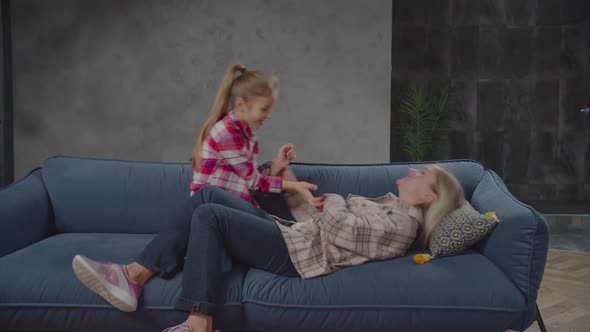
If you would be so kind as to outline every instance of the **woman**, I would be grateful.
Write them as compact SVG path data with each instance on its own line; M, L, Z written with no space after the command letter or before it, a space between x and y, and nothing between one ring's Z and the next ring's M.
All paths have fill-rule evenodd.
M457 179L442 167L437 165L419 169L410 169L407 176L397 180L399 197L389 193L382 197L374 199L351 195L347 199L335 194L327 194L323 196L322 212L318 212L302 199L290 198L290 206L299 222L287 227L283 220L253 213L252 205L236 204L241 200L217 188L209 186L202 188L198 193L206 203L196 208L193 214L186 259L182 291L176 307L190 313L186 321L164 331L171 332L211 332L215 303L210 290L221 273L220 258L223 248L235 261L273 273L293 277L310 278L331 273L343 267L358 265L370 260L391 258L404 255L407 249L416 241L419 246L424 247L430 239L433 230L443 217L461 205L464 200L463 190ZM147 280L135 280L142 286ZM99 276L101 272L91 271ZM122 287L119 292L126 292Z

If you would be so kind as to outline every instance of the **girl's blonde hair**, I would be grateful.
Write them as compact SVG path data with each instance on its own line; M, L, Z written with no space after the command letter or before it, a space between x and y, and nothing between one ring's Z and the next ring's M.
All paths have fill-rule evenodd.
M256 96L277 98L278 92L278 80L274 74L260 70L247 70L242 64L231 64L227 70L222 80L208 118L200 130L192 152L192 166L194 170L199 170L201 162L201 155L203 144L211 129L224 115L230 111L236 98L241 97L246 101L250 98ZM236 77L235 76L238 72L242 73Z
M465 200L463 189L456 177L440 165L435 165L437 180L432 190L437 194L437 199L424 208L423 223L416 242L417 246L423 249L427 246L432 236L433 231L442 220L446 216L454 210L462 206Z

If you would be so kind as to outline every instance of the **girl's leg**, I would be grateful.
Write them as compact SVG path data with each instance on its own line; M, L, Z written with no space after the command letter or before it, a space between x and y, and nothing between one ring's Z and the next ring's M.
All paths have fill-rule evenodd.
M191 225L191 219L196 208L207 203L215 203L237 209L249 214L256 216L263 222L267 222L272 219L268 214L261 209L254 206L250 203L222 189L212 186L204 186L188 200L184 207L174 218L172 224L159 233L143 250L134 263L127 265L127 269L130 276L138 281L145 283L154 273L159 276L166 278L173 276L182 267L189 240L189 233Z
M134 311L137 307L137 301L142 291L144 285L155 273L168 278L182 265L188 242L188 234L190 230L190 223L193 212L200 205L209 202L214 202L238 208L258 218L262 221L270 224L270 217L264 211L241 199L216 187L206 186L188 200L184 207L175 217L172 224L153 239L143 251L135 262L125 266L108 262L101 262L95 261L81 255L76 255L72 262L73 270L80 281L91 290L122 311Z
M259 217L240 210L217 204L205 204L197 208L192 218L190 235L183 280L183 288L177 306L192 313L187 323L195 322L195 317L205 318L213 313L215 299L211 297L213 288L221 273L220 264L220 256L223 249L237 261L269 272L294 277L299 276L292 263L285 243L278 227L275 223L266 222Z

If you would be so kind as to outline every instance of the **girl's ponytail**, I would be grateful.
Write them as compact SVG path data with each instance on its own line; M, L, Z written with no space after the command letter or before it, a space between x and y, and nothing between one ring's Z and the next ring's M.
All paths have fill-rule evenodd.
M201 166L201 155L203 144L212 127L227 113L232 85L236 72L245 70L244 66L240 64L232 64L227 70L222 80L208 118L200 130L192 154L192 166L193 170L199 170Z

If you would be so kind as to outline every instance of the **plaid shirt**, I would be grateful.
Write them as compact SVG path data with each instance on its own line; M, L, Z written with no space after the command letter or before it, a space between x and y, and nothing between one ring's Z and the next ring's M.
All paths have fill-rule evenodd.
M257 163L258 157L258 141L255 133L238 119L237 115L232 111L227 114L213 126L203 145L201 160L201 167L199 171L193 170L193 177L190 187L190 196L194 195L202 186L209 184L225 190L257 206L257 202L252 198L255 191L278 193L282 191L282 178L275 176L270 176L270 167L259 172Z
M306 220L294 223L275 217L287 245L292 262L301 277L306 279L331 273L342 267L358 265L373 259L382 260L402 256L415 240L422 215L422 211L406 203L389 192L387 195L373 199L349 194L346 200L338 195L328 195L322 212L316 212L307 204L302 204L296 209L298 220L307 215Z

